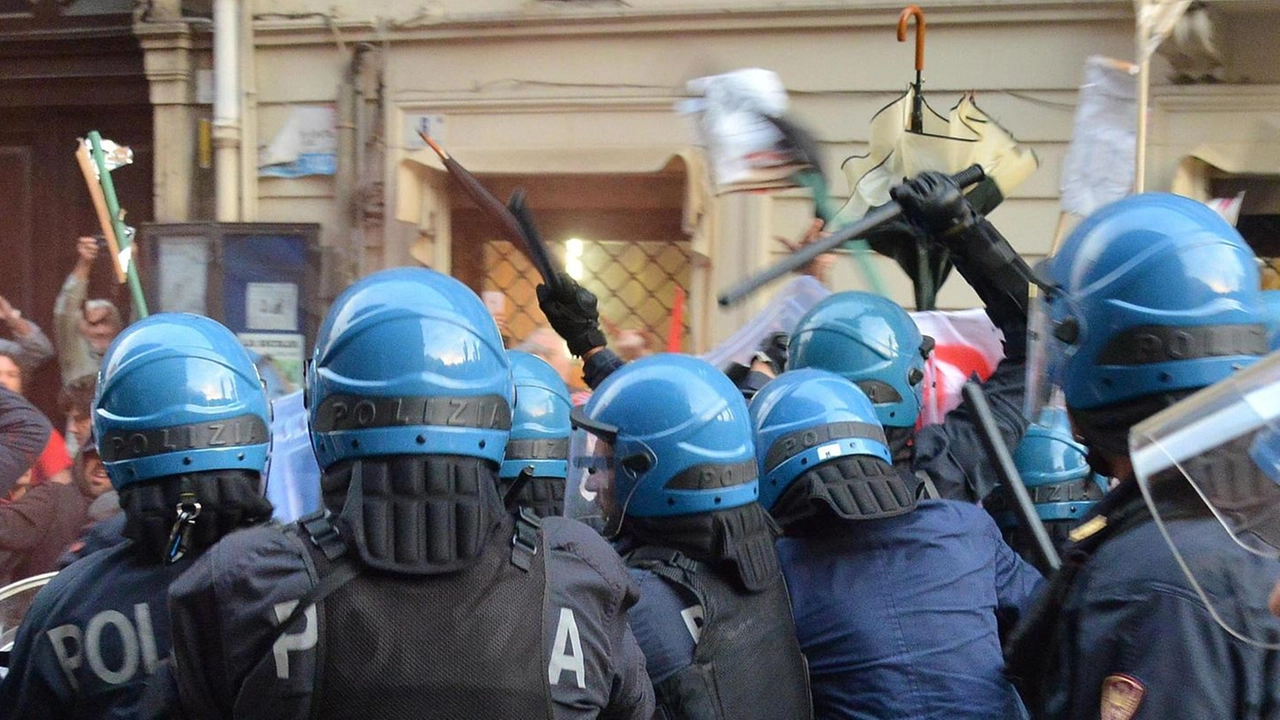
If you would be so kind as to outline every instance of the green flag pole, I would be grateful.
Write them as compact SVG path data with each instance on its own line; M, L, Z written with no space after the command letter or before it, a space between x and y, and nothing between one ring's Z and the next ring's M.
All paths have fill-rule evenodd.
M130 249L133 245L131 237L123 221L121 211L110 172L106 165L105 154L102 148L102 137L97 131L90 131L87 135L91 148L91 153L98 172L98 179L103 191L115 236L121 252ZM148 317L148 310L131 250L125 259L127 280L137 318Z
M798 184L809 189L813 196L817 215L826 223L824 230L828 232L835 232L847 223L837 221L838 209L830 200L826 181L819 173L801 172L793 176ZM871 288L874 294L887 297L887 293L879 275L867 256L873 251L865 239L856 239L844 243L841 247L851 254Z

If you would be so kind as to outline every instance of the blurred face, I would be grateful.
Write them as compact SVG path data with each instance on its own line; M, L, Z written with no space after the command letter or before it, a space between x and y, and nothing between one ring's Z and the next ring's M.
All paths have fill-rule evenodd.
M619 509L613 480L614 472L612 467L613 449L609 441L596 437L591 460L588 464L587 474L582 483L583 488L590 493L594 493L594 502L605 518L617 518Z
M84 465L83 488L89 496L95 498L100 496L111 489L111 483L104 466L95 453L86 457Z
M118 318L110 305L89 301L84 308L81 324L81 333L93 349L98 352L104 352L121 329Z
M89 436L91 425L91 418L88 412L83 410L73 410L68 414L68 418L70 425L70 430L74 436L76 446L82 444Z
M22 498L30 488L31 478L32 473L30 469L21 476L10 490L7 496L7 500L12 501L16 501Z
M23 387L22 374L18 365L9 357L5 355L0 355L0 386L18 394L23 394Z

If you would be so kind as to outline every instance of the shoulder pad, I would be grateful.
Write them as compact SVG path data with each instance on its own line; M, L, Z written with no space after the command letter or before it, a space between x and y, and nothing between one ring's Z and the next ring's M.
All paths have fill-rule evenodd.
M575 520L555 516L542 518L542 531L546 539L546 545L550 551L568 554L589 566L616 592L634 592L634 587L630 575L622 560L612 546L592 528ZM554 568L555 562L549 557L547 562Z

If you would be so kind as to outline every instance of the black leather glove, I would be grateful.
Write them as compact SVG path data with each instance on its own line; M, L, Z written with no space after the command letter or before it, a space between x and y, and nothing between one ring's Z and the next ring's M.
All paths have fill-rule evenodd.
M535 289L539 305L552 327L566 342L571 353L576 356L581 357L591 350L606 345L606 340L599 327L598 301L595 295L582 287L569 275L560 272L557 277L557 289L540 283Z
M786 332L776 331L766 336L760 343L757 349L757 358L761 359L769 365L775 376L784 372L788 353L789 336Z
M907 219L936 239L941 239L962 231L973 225L976 216L963 192L948 175L936 172L926 172L890 190L890 195L902 208Z

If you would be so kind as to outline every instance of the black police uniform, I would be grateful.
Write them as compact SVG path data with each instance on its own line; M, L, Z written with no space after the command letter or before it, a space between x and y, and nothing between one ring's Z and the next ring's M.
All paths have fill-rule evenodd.
M983 385L996 424L1007 447L1016 448L1029 425L1024 413L1028 281L1017 272L1015 264L1021 262L1003 237L986 219L979 216L971 226L946 240L956 268L984 302L987 315L1004 336L1004 358ZM999 484L998 474L982 443L978 420L963 402L948 414L942 423L923 427L915 431L908 457L900 444L894 447L896 466L929 476L942 498L975 502L984 498Z
M628 617L645 656L654 686L659 718L744 720L782 718L803 720L812 716L807 666L798 642L786 587L773 545L774 537L763 509L754 504L700 516L646 519L653 527L681 528L672 535L684 537L680 549L650 543L624 550L624 558L643 591L638 603ZM704 532L689 532L700 526Z
M504 514L497 521L480 557L463 569L426 578L372 569L351 556L335 526L314 516L293 529L263 528L234 533L208 551L172 588L170 603L175 636L174 661L177 687L185 717L289 718L316 717L459 717L648 718L653 712L652 692L641 654L624 620L637 592L617 554L589 527L563 518L544 518L540 528ZM346 567L349 580L298 614L297 605Z
M1008 666L1035 717L1050 720L1110 718L1164 720L1215 718L1259 719L1280 717L1280 651L1266 650L1234 638L1215 622L1174 557L1133 481L1126 481L1104 498L1078 528L1076 539L1064 548L1064 567L1056 574L1006 648ZM1267 610L1267 596L1280 574L1278 564L1242 551L1211 516L1167 520L1167 527L1183 556L1229 625L1256 631L1263 638L1274 623Z
M189 559L166 565L145 556L134 542L128 541L84 558L61 572L37 595L17 634L11 658L9 675L0 684L0 718L137 718L147 680L170 652L169 618L164 606L168 585L192 563Z

